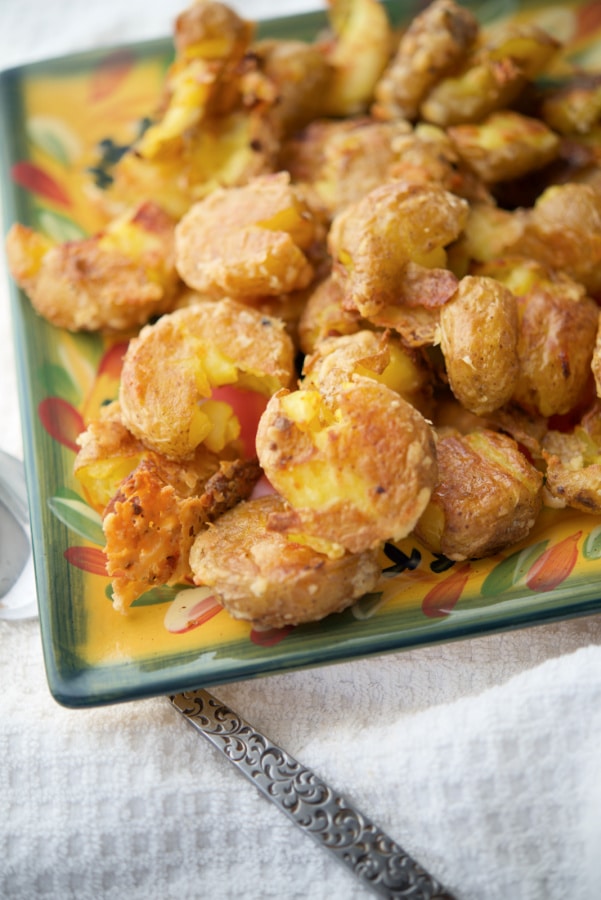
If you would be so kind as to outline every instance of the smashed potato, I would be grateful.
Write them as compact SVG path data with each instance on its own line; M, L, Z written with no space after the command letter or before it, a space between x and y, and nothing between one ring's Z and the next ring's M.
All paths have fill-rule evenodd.
M250 621L256 626L277 628L319 620L332 613L342 611L358 598L375 587L381 575L376 552L368 550L355 554L346 553L333 559L304 544L298 542L288 532L271 530L268 525L271 518L285 512L285 502L278 495L269 495L239 505L221 517L209 528L196 537L190 555L190 563L195 582L214 588L220 602L232 616Z
M470 12L452 0L435 0L422 13L415 17L401 38L395 56L376 86L375 93L374 115L378 118L416 118L422 102L436 83L459 63L474 44L479 33L479 24Z
M541 121L510 110L493 112L480 123L459 125L448 128L448 134L460 157L488 184L515 179L548 164L558 156L560 143L559 137Z
M276 295L306 287L313 278L314 270L305 253L319 235L319 225L306 203L291 184L285 172L254 179L244 187L218 190L192 208L181 220L176 229L176 266L183 280L191 288L216 296L239 296Z
M7 251L9 267L14 279L27 294L37 312L55 325L73 331L122 331L144 324L153 316L169 310L175 301L179 280L175 267L173 243L175 222L154 203L147 202L111 223L105 230L93 237L56 245L43 236L19 224L13 225L7 236Z
M454 395L466 409L478 415L489 413L509 402L515 391L519 378L518 339L518 315L516 298L508 288L490 278L466 276L460 282L456 293L450 301L442 307L440 315L440 341L450 385Z
M328 237L328 245L334 260L335 270L341 282L349 305L368 317L401 297L410 305L417 303L435 306L445 302L454 292L457 280L445 266L446 258L445 247L459 236L467 217L467 202L435 185L413 185L401 181L386 184L372 191L357 203L349 206L334 219Z
M239 436L239 423L230 406L222 401L211 399L212 389L221 385L234 384L267 395L291 384L294 370L293 346L282 322L228 299L216 303L208 301L178 310L145 327L130 343L124 358L119 397L123 420L130 431L152 449L174 459L185 459L203 442L211 451L220 452Z
M301 388L305 390L315 390L328 397L334 394L344 384L352 381L353 374L375 379L395 391L424 414L429 411L431 395L431 374L423 357L403 345L397 337L387 333L362 330L352 335L335 337L321 341L313 354L305 358L302 374Z
M542 475L527 460L514 440L505 435L483 429L464 435L456 433L442 434L437 443L439 478L429 503L414 531L432 551L456 560L485 557L526 537L534 524L542 504Z
M157 585L191 582L189 562L190 549L196 535L211 521L249 496L261 472L255 461L218 462L216 471L207 479L206 472L206 457L200 455L200 466L195 459L180 471L155 455L144 459L123 481L104 513L103 528L106 540L107 571L112 580L114 608L123 613L139 595Z
M548 416L567 413L581 402L586 395L590 380L598 317L598 307L586 293L584 287L567 276L527 259L510 257L481 266L479 271L505 283L518 298L518 376L513 398L523 408Z
M431 427L417 410L384 384L356 375L327 400L316 390L280 391L271 398L259 424L257 435L257 452L260 463L271 484L289 502L291 509L271 525L321 539L353 553L374 548L383 540L403 538L411 531L428 501L436 476L436 457Z

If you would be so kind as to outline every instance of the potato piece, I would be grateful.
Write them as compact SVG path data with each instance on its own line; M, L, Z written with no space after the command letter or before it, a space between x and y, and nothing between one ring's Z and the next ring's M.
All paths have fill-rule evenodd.
M281 322L228 299L217 301L205 301L162 317L156 324L147 326L131 341L124 358L119 396L124 422L131 432L149 447L173 459L186 459L202 441L214 452L219 452L239 435L239 424L230 406L210 399L212 388L229 383L270 395L282 387L291 385L294 374L293 345Z
M559 138L543 122L510 110L504 110L490 114L481 124L464 124L448 128L448 134L462 159L472 167L486 184L518 178L549 163L557 156L559 149Z
M323 96L324 115L339 117L355 115L366 111L372 101L375 86L388 61L392 43L392 34L387 12L377 0L328 0L329 18L334 37L328 36L324 43L325 58L331 69L331 74Z
M219 188L243 185L253 178L273 171L279 145L272 121L261 109L235 109L226 114L212 117L203 122L203 127L196 128L182 137L177 153L149 158L133 153L125 153L113 170L111 187L95 200L113 216L123 210L124 205L135 202L141 197L154 198L159 205L175 218L179 219L197 202Z
M583 72L577 74L567 82L544 96L540 112L541 118L553 129L563 135L588 134L601 120L601 74Z
M328 245L348 302L366 318L399 301L434 306L444 303L454 292L457 280L444 267L446 263L445 246L457 238L467 218L467 202L435 185L414 185L399 181L384 185L367 194L359 203L349 206L335 218L328 236Z
M37 312L53 324L74 331L92 331L119 332L144 324L153 316L169 310L175 302L179 279L175 270L173 248L174 220L153 203L147 202L110 223L104 231L92 237L53 246L46 238L19 224L13 225L8 234L6 247L10 271L17 282L27 294Z
M601 190L587 184L570 183L551 187L544 191L528 214L524 230L514 245L508 245L506 252L531 257L549 267L560 270L585 286L591 294L601 292Z
M434 553L441 553L455 561L492 555L526 537L533 526L541 507L542 475L529 463L512 438L485 429L465 435L451 433L440 437L437 444L439 478L428 506L416 526L415 533Z
M440 310L440 339L450 385L454 395L468 410L478 415L489 413L507 403L514 393L518 380L519 367L517 350L518 334L518 318L516 298L508 288L491 278L467 276L460 281L456 295Z
M427 95L420 107L420 114L424 120L443 127L479 121L494 111L510 106L530 80L543 69L560 47L558 42L548 34L535 26L526 24L511 24L487 34L485 40L467 56L461 71L440 80Z
M106 540L107 572L112 579L114 607L123 613L137 597L154 586L190 582L192 575L189 565L189 552L195 537L208 523L249 496L260 474L256 461L214 462L211 473L207 473L207 457L201 450L190 464L174 466L155 454L148 455L121 484L117 493L107 508L102 522Z
M327 276L313 291L308 298L299 320L299 339L301 350L307 354L312 353L320 342L329 337L355 333L362 327L359 315L356 311L346 310L342 305L343 293L339 282L331 276Z
M456 247L456 255L462 258L466 267L472 262L486 262L502 257L509 247L517 246L526 226L527 214L519 210L511 212L500 208L491 203L471 203L465 227Z
M276 90L276 95L269 115L276 124L275 132L280 140L284 138L324 113L324 95L327 91L331 74L331 69L322 50L317 46L299 40L266 39L253 43L252 53L259 65L260 70L273 84Z
M601 442L580 425L572 432L566 433L550 430L543 440L542 451L546 464L545 492L551 499L551 505L558 507L571 507L586 513L601 514Z
M418 409L425 415L431 411L431 374L422 357L404 346L399 339L387 333L376 333L372 331L362 330L354 334L330 338L321 342L312 355L305 357L302 375L301 388L305 390L315 390L328 397L334 394L355 375L376 380L386 385Z
M398 117L412 119L417 118L421 102L438 80L461 61L466 53L474 44L479 33L479 25L473 14L452 0L436 0L414 18L401 38L395 56L383 74L375 89L375 101L372 111L377 118L388 119Z
M285 502L276 494L242 503L221 517L206 531L198 535L191 550L190 562L196 583L215 588L219 600L233 618L249 620L256 626L277 628L320 620L331 613L341 611L362 595L373 589L379 580L380 574L376 551L367 550L357 554L345 554L335 559L297 542L288 533L269 530L269 518L286 510Z
M508 286L517 297L519 325L518 342L519 376L513 399L526 410L548 416L567 413L579 404L588 391L598 318L598 308L581 285L573 281L566 275L549 270L534 261L509 257L496 263L492 262L479 268L479 273L498 279Z
M117 491L119 485L136 467L149 452L139 440L133 436L122 422L118 403L114 401L102 410L100 418L89 423L85 431L78 436L77 441L80 448L75 459L73 473L83 486L90 504L99 512L103 511Z
M484 199L488 196L479 179L462 161L452 143L443 130L421 122L414 129L404 120L381 122L365 119L312 122L304 131L286 143L282 151L281 164L290 171L294 181L308 185L329 216L333 217L351 203L357 202L372 190L391 180L400 180L417 184L436 184L463 197Z
M192 208L182 219L176 229L176 266L187 285L201 292L219 296L242 296L275 295L306 287L314 277L314 270L305 253L319 236L319 224L298 192L290 185L288 173L282 173L258 178L243 187L218 190Z
M353 552L374 548L383 540L402 538L410 532L428 501L436 476L436 460L431 429L420 413L386 385L354 375L352 382L344 384L335 395L326 399L317 391L280 392L272 397L260 421L257 436L257 452L266 476L277 491L288 500L292 509L271 526L312 535Z
M112 168L113 183L97 200L113 215L127 203L137 202L141 198L152 198L178 219L189 207L217 187L242 184L252 177L272 170L277 150L278 137L274 122L266 113L277 98L276 88L259 72L248 73L250 42L256 28L222 3L202 1L193 4L177 18L174 35L176 56L166 75L162 100L154 116L154 122Z
M160 118L147 129L136 145L136 154L148 159L179 151L178 144L186 133L197 126L207 114L216 108L228 112L236 95L232 88L236 69L248 48L254 31L254 25L240 18L232 9L218 2L197 2L179 15L175 22L174 37L176 56L166 75L162 108Z
M595 343L593 350L593 355L591 364L597 396L601 398L601 313L597 323L597 329Z

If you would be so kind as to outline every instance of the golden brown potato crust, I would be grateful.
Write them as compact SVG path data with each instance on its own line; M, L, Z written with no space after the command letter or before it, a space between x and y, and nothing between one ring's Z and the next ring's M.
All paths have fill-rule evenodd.
M151 448L172 458L187 458L201 441L208 439L215 423L211 407L206 405L214 386L233 383L259 390L268 395L280 388L291 384L294 373L293 345L282 322L229 299L198 303L162 317L156 324L147 326L130 343L124 358L120 389L120 402L124 422L131 432ZM225 423L222 446L237 437L235 430L229 430L228 419Z
M479 33L479 24L471 13L451 0L435 0L427 9L413 19L400 41L395 57L376 86L374 112L377 118L403 117L412 119L417 116L422 100L441 77L461 60L473 45Z
M242 187L216 190L206 198L193 206L176 227L176 265L184 283L198 291L216 296L247 296L276 295L307 287L314 275L314 270L305 253L320 235L320 224L295 188L291 186L288 173L281 173L258 177Z
M195 582L215 588L220 601L232 616L250 621L259 626L276 628L318 620L334 612L342 611L356 599L374 588L379 579L380 571L376 551L367 551L354 555L349 553L334 559L294 540L283 531L271 531L268 526L271 517L285 511L285 502L278 495L270 495L240 504L222 517L196 538L189 556Z
M211 521L249 496L260 474L256 461L221 463L215 458L215 467L211 476L206 475L206 458L201 454L199 467L193 461L186 467L176 466L154 454L146 457L123 482L105 512L103 526L106 542L107 570L112 579L114 607L123 613L140 594L157 585L182 583L190 580L189 555L195 535Z
M366 317L378 313L386 306L399 301L434 306L442 304L455 292L456 278L445 266L446 260L445 247L459 236L467 218L467 202L437 185L417 185L399 181L386 184L372 191L355 204L350 205L334 219L328 237L328 245L348 303Z
M434 551L454 560L485 557L526 537L534 524L542 503L542 475L525 459L514 440L505 435L486 430L463 435L451 433L441 437L437 444L439 478L428 507L416 527L416 534Z
M179 282L174 263L173 240L175 222L155 204L145 203L122 221L113 223L110 230L93 237L54 246L24 226L14 224L7 237L7 250L9 266L16 281L25 290L37 312L55 325L73 331L124 331L144 324L153 316L166 311L174 305ZM32 259L37 257L37 264L32 267Z
M457 292L451 300L441 308L440 317L441 346L452 391L466 408L478 415L491 412L507 403L511 398L518 382L519 366L517 349L518 337L518 318L516 298L508 288L491 278L467 276L460 281Z
M432 430L421 414L395 392L381 383L354 375L352 382L342 385L335 395L326 400L316 391L280 392L272 397L260 422L257 434L257 451L262 468L275 489L287 499L291 507L272 527L299 531L339 545L352 552L360 552L388 539L400 539L410 532L427 503L436 478L437 469Z

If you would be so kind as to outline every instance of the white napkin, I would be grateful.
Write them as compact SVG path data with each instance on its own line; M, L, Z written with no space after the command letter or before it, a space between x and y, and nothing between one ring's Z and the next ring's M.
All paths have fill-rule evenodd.
M447 885L459 900L594 900L601 896L601 776L599 741L601 734L601 647L590 646L571 652L569 648L601 637L598 617L508 634L221 687L214 693L351 799ZM163 900L193 898L272 898L276 900L354 900L372 895L262 797L161 698L94 710L65 710L50 700L45 684L36 623L0 623L0 681L3 686L0 723L0 798L0 896L12 900ZM488 681L484 661L499 675L503 665L517 670L516 656L538 660L553 642L566 649L562 658L552 658L481 692L477 686Z

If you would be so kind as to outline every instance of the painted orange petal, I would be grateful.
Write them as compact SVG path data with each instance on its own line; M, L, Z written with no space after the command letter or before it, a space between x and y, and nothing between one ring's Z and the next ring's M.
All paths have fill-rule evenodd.
M282 628L265 629L267 630L251 629L250 638L252 642L260 646L271 646L275 645L281 641L294 630L295 626L290 625Z
M209 588L201 587L181 591L170 604L165 615L164 624L167 631L177 634L185 633L204 624L218 614L223 611L223 608Z
M64 553L65 559L72 565L89 573L103 576L107 575L106 567L107 561L105 553L100 548L80 546L71 546L66 549Z
M529 570L526 582L527 586L532 590L539 593L551 591L564 581L572 571L578 558L578 549L577 544L583 532L579 531L547 549L536 561Z
M120 341L107 349L100 362L98 369L98 375L106 374L116 379L120 378L123 362L123 358L128 346L128 341Z
M434 585L423 598L422 605L422 611L427 617L435 618L447 616L457 603L468 579L471 567L469 563L464 563L443 580Z
M60 397L51 396L41 401L38 407L38 414L43 427L52 438L77 453L79 449L76 438L86 428L81 414L69 403Z
M130 50L124 48L115 51L104 57L94 71L90 82L90 98L92 102L102 101L115 92L127 76L135 64L135 54Z
M585 38L592 37L594 32L598 30L601 26L601 6L597 0L592 0L592 2L583 5L576 11L577 23L577 37L583 37Z
M40 167L33 163L24 160L14 164L11 170L11 177L16 184L54 203L67 207L71 206L70 196L56 180Z

